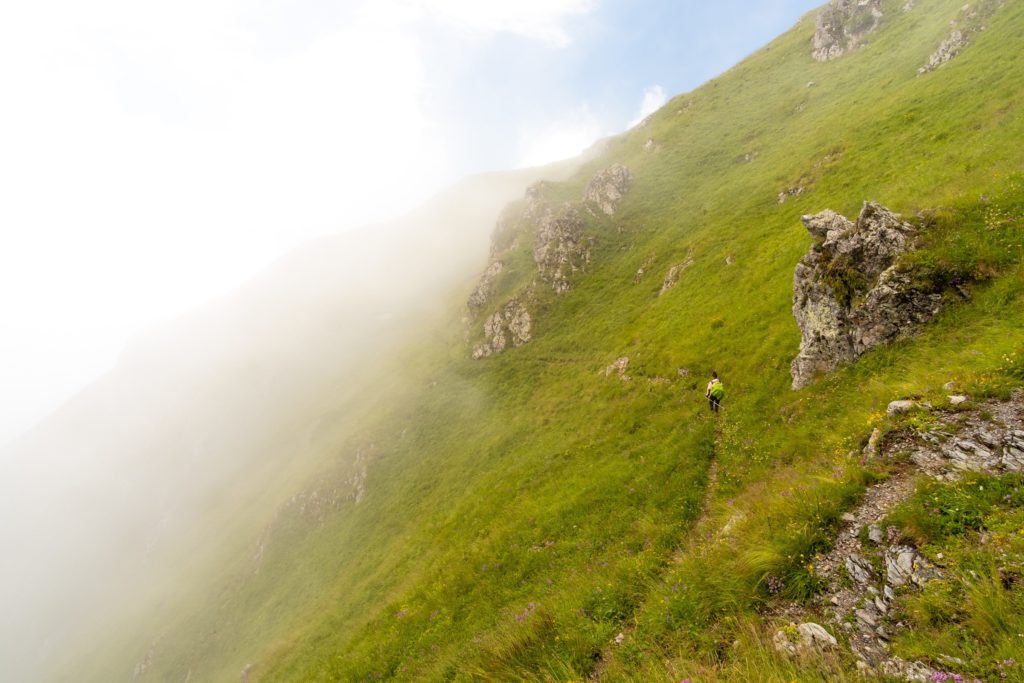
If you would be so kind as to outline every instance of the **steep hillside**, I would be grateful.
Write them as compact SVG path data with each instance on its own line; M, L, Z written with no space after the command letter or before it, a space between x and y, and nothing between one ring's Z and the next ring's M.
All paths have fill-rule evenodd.
M392 223L320 239L288 255L248 285L201 310L154 331L127 349L117 366L0 456L0 537L6 558L0 567L0 597L6 608L0 620L0 679L26 680L59 658L84 628L90 651L98 628L115 622L122 610L147 612L154 597L167 598L189 576L238 553L251 553L252 536L261 532L267 517L321 461L320 439L358 423L367 388L383 384L398 351L448 313L442 302L452 297L488 250L487 226L502 205L539 177L558 179L572 171L574 163L482 176L464 181L415 212Z
M1019 105L1024 86L1024 7L1018 2L840 1L813 15L721 77L673 100L637 128L612 140L567 181L537 184L501 214L481 281L464 281L461 299L360 397L359 412L317 439L310 478L280 483L281 504L231 539L239 550L192 588L169 597L76 672L93 680L521 680L843 680L894 655L923 667L988 678L1022 675L1024 616L1018 479L994 471L952 481L940 455L933 472L908 456L922 438L951 439L977 421L998 420L1001 435L1021 417L1011 394L1024 380L1014 355L1024 353L1024 116ZM802 340L793 312L794 269L813 245L807 263L850 321L878 291L881 267L904 280L903 299L919 295L935 307L898 329L827 367L815 364L795 385L791 367ZM945 567L926 581L906 581L884 599L886 657L863 654L857 628L828 611L870 594L846 563L875 523L890 536L882 553ZM901 215L890 221L912 246L871 271L838 257L842 240L800 216L828 209L855 220L868 199ZM798 622L822 623L839 647L787 656L775 633L799 640ZM709 415L702 390L713 368L729 390L720 416ZM944 408L885 415L890 400L910 398ZM950 382L968 399L953 410L942 387ZM310 361L331 364L330 352L318 348ZM307 404L330 410L326 391Z

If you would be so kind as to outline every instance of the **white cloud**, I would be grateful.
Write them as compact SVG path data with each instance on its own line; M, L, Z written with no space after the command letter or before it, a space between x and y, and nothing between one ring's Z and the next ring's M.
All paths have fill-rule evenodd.
M525 128L520 131L519 136L516 166L520 168L543 165L551 162L576 156L592 145L598 139L608 133L588 106L582 105L561 118L539 128Z
M631 128L637 125L647 117L662 107L667 102L667 96L661 85L654 85L647 88L645 88L640 106L636 115L632 121L628 124L627 128Z
M165 6L114 0L96 3L7 3L0 12L0 87L6 104L0 110L0 187L5 188L0 210L0 372L0 442L10 437L111 364L129 338L244 281L280 253L314 235L377 220L413 206L450 179L444 153L420 105L426 79L413 26L368 11L347 22L290 41L231 1L188 2Z
M591 10L592 0L355 0L346 3L218 0L142 3L132 0L55 0L45 3L0 3L0 150L0 227L0 378L0 444L110 365L128 339L241 283L282 252L316 234L379 220L406 210L453 179L440 133L429 119L422 100L442 75L427 73L420 37L432 24L453 27L473 41L509 33L556 48L572 42L567 23ZM525 147L521 161L537 163L579 152L601 132L591 116L570 125L545 129Z
M475 33L511 33L558 47L564 47L571 43L571 38L564 26L565 21L574 16L583 15L592 10L593 2L589 0L409 0L415 5L464 30Z

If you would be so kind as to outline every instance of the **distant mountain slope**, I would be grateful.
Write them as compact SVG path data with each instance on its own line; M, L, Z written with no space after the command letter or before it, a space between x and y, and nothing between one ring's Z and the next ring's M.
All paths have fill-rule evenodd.
M1006 490L1006 479L918 484L898 439L954 428L931 412L886 417L887 403L902 397L947 406L945 385L952 381L972 399L975 420L1024 382L1013 355L1024 352L1024 219L1023 6L1018 2L838 0L695 92L678 96L637 128L613 139L571 178L535 186L501 215L488 259L479 251L477 283L465 278L458 298L434 299L444 310L400 354L402 373L367 370L367 389L347 404L327 390L302 396L292 427L333 411L344 417L306 446L283 424L280 437L317 471L273 486L279 505L250 524L210 536L232 539L215 571L194 574L189 587L107 641L101 655L77 669L83 678L157 680L844 680L860 675L849 648L821 658L786 659L771 641L795 616L824 620L828 589L815 564L832 551L844 515L864 514L858 502L877 482L897 475L908 497L892 510L893 542L915 543L936 561L940 543L956 561L934 589L903 588L885 607L944 645L929 653L907 632L891 634L894 653L981 676L996 673L996 662L1024 659L1017 633L1024 617L1021 583L1012 577L962 599L958 591L990 563L989 576L1017 577L1023 551L1008 535L1021 503L1009 493L990 514L936 526L926 496L980 505L977 490ZM939 314L920 327L793 392L790 366L801 340L792 310L795 266L822 235L808 234L799 217L828 209L855 218L867 199L902 214L919 244L901 263L913 284L941 297ZM849 306L860 293L848 266L834 258L825 270ZM728 388L722 415L709 416L702 390L713 368ZM991 550L967 552L989 528L1007 532ZM334 363L330 351L313 346L306 357L312 368ZM887 458L863 456L873 432ZM830 623L845 648L852 637ZM957 613L957 600L977 611Z

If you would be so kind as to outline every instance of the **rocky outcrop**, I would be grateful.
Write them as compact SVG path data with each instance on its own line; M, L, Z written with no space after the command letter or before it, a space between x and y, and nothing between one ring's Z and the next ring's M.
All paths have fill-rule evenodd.
M503 270L503 266L502 262L497 260L491 262L467 301L467 305L471 313L476 313L486 305L492 292L494 282Z
M627 192L632 182L632 175L627 167L620 164L615 164L597 174L587 185L584 192L584 200L596 204L605 215L612 216Z
M510 346L517 347L527 343L531 340L531 317L525 305L515 297L487 319L484 325L484 342L476 347L472 355L473 359L480 359L503 351Z
M918 74L924 74L934 70L959 55L962 50L967 46L968 42L967 36L962 30L954 29L949 36L942 42L938 48L929 58L928 62L918 69Z
M807 191L807 187L803 184L798 184L782 190L777 196L777 200L779 204L783 204L790 198L797 197L803 194Z
M855 223L830 210L801 218L816 243L798 264L794 276L793 311L802 334L800 350L791 367L794 389L802 388L819 375L851 362L870 349L893 340L930 319L941 306L941 294L916 284L911 273L901 270L898 258L913 247L914 228L892 212L876 203L866 202Z
M838 645L837 640L822 626L813 622L807 622L797 625L791 623L788 629L777 630L773 638L773 644L776 650L782 654L789 656L805 656L822 653L836 649Z
M533 256L541 278L552 286L555 292L560 294L569 290L571 286L571 276L585 268L590 263L590 239L584 234L585 224L579 212L571 205L567 204L555 211L550 211L540 218L533 248Z
M619 358L613 363L606 367L604 373L605 376L617 375L620 380L625 381L630 381L631 377L627 374L627 370L629 363L629 358L624 356Z
M639 284L643 280L647 273L656 261L656 257L652 254L645 259L634 275L633 282L635 284Z
M1011 402L989 403L984 409L992 419L986 419L976 412L968 413L955 431L942 424L914 438L899 442L898 447L909 454L913 463L931 477L942 480L956 480L965 472L978 472L996 475L1008 472L1024 472L1024 396L1018 394Z
M928 431L904 428L880 444L873 433L879 457L887 459L910 453L912 466L868 488L860 506L842 516L843 525L829 553L814 560L814 573L827 585L819 603L829 606L831 622L847 631L847 642L863 671L911 681L941 680L930 677L934 670L923 662L907 661L891 655L889 641L904 625L892 616L895 604L902 592L913 592L944 575L941 552L931 560L923 551L904 542L900 530L891 526L882 528L888 515L915 492L918 472L939 480L956 480L964 470L981 471L995 475L1024 469L1024 392L1018 391L1007 401L991 401L967 411L936 411L923 403L917 406L922 410L931 410Z
M950 22L951 26L951 32L931 55L926 63L918 69L918 74L922 75L931 72L960 55L969 44L973 33L985 30L984 21L1005 5L1005 0L981 0L981 2L970 3L965 5L961 8L957 18Z
M816 22L816 29L813 39L812 57L817 61L822 62L837 58L863 44L866 37L876 29L882 16L881 0L834 0L819 13Z
M677 284L683 272L694 264L694 258L688 257L684 262L672 266L666 274L660 291L659 296L663 295Z
M556 295L571 290L574 277L589 267L594 237L587 232L587 217L601 215L612 216L630 187L632 176L628 168L620 164L614 164L593 177L586 187L582 200L557 204L550 199L549 184L542 181L529 186L523 200L507 207L500 216L493 232L489 264L467 301L467 323L474 325L492 309L497 281L501 278L512 252L517 259L525 240L532 238L532 253L537 276L531 283L527 274L515 296L483 321L483 341L473 346L472 358L480 359L529 342L531 338L532 318L524 302L536 300L538 282L549 284ZM641 281L648 266L646 261L634 277L635 282Z

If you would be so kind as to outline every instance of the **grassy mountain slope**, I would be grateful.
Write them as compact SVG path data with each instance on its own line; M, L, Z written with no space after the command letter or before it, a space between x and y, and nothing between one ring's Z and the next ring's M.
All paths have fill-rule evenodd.
M1024 6L1008 1L959 57L929 75L915 73L944 39L963 2L927 0L904 12L902 2L885 2L882 24L866 46L830 63L810 59L811 17L727 73L666 105L647 124L615 139L573 178L548 190L555 196L577 198L589 178L615 161L631 168L635 182L613 221L590 219L588 229L596 239L590 267L565 295L542 294L536 303L533 342L482 361L472 362L458 316L411 346L364 398L358 418L318 439L317 474L279 507L260 535L199 592L152 613L150 627L119 644L147 665L139 680L231 680L245 670L249 680L580 680L600 669L608 680L843 678L856 675L852 660L825 674L812 663L785 662L765 646L769 614L784 601L807 602L818 588L807 558L827 547L840 515L881 475L851 457L894 397L936 394L954 378L977 395L1004 395L1020 378L1004 359L1024 349L1024 231L1024 123L1019 94L1024 91ZM855 216L863 200L872 198L909 217L924 209L925 250L915 256L921 273L936 280L969 279L971 302L950 297L944 311L918 335L877 351L800 392L790 391L789 365L800 339L790 311L793 267L811 242L798 217L826 208ZM996 657L1024 659L1024 647L1015 638L1024 610L1015 592L987 641L949 653L980 669ZM717 422L705 414L702 379L715 367L729 390L725 412ZM132 666L112 656L95 667L95 679L123 676ZM667 269L692 258L677 287L658 296ZM603 370L620 356L630 357L628 383ZM778 193L796 185L807 190L779 204ZM919 643L898 641L894 646L921 656ZM969 628L952 618L928 628ZM529 267L527 233L517 263ZM730 519L735 530L724 537L717 532ZM769 592L768 576L784 587Z
M228 557L250 553L271 512L309 477L321 457L319 438L359 423L365 393L387 375L397 350L448 315L445 305L488 251L488 226L498 209L539 177L563 178L574 169L575 163L468 178L409 215L374 228L325 237L292 252L243 288L138 340L125 351L116 368L82 392L0 456L0 540L6 555L0 566L0 599L6 607L0 622L0 679L32 680L67 654L75 638L85 632L87 655L78 659L93 661L96 632L114 631L125 611L147 615L155 599L181 600L182 586Z

